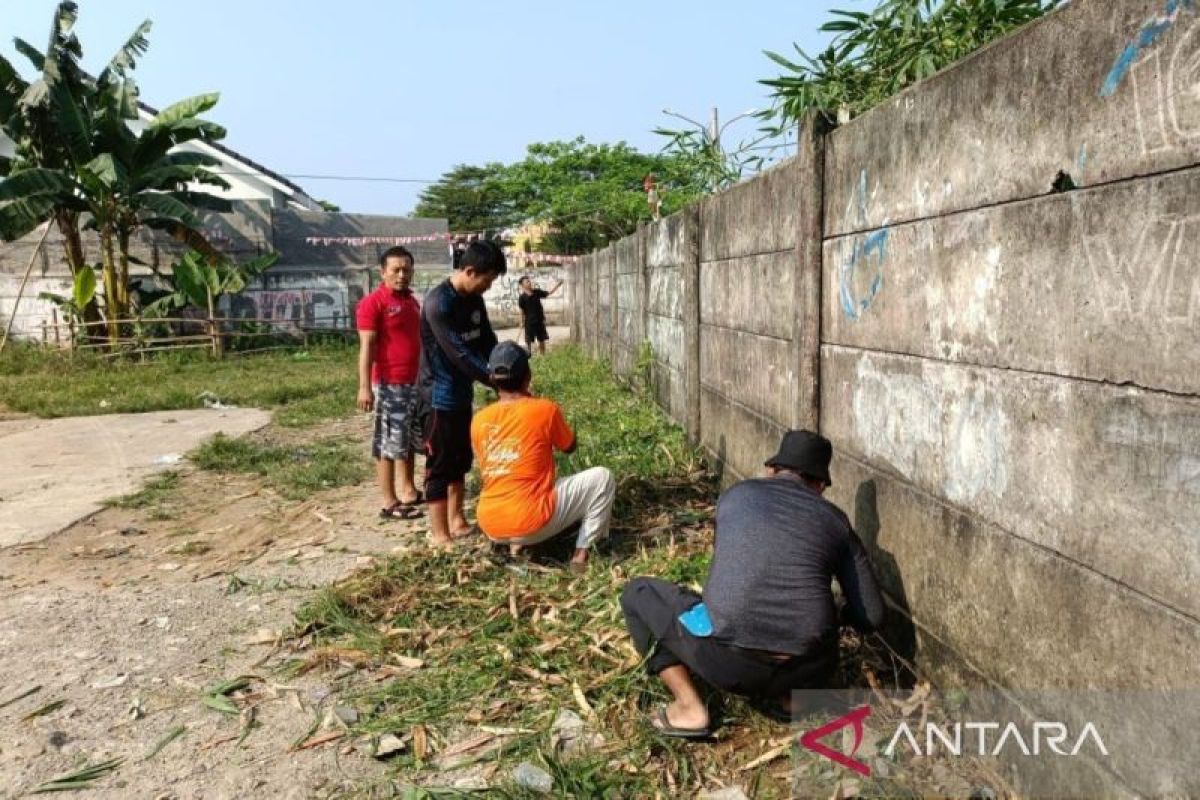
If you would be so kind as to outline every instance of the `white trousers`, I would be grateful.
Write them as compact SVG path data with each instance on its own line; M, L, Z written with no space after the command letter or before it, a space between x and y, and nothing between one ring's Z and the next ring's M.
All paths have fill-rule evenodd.
M604 467L594 467L576 474L558 479L555 484L555 509L550 519L538 530L521 537L499 538L492 540L504 544L525 546L544 542L577 523L581 523L576 542L576 549L586 549L598 539L608 535L616 489L616 483L610 470Z

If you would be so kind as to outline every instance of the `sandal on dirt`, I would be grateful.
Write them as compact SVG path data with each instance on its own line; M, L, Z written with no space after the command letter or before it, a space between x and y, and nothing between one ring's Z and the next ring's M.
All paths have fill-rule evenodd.
M712 738L711 728L682 728L672 725L669 721L667 714L667 709L666 705L660 705L650 719L650 726L661 735L675 738L696 740Z
M424 514L416 507L411 505L407 505L398 501L391 506L381 509L380 513L380 517L384 519L390 519L413 520L421 518Z
M418 490L414 499L410 501L398 500L398 505L405 507L416 507L426 503L426 499L423 493Z

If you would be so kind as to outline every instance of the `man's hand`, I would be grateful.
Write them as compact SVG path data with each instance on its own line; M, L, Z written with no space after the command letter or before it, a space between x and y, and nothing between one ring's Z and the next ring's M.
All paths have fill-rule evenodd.
M360 388L357 397L357 407L364 412L370 412L373 408L373 394L369 388Z

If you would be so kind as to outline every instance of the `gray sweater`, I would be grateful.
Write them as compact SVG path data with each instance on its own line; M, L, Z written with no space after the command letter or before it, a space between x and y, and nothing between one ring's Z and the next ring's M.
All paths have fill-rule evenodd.
M725 491L717 506L715 551L703 598L714 626L714 638L745 648L805 656L836 647L838 621L830 580L836 576L846 598L848 622L866 631L881 625L884 607L865 548L842 511L790 473L774 477L746 480Z

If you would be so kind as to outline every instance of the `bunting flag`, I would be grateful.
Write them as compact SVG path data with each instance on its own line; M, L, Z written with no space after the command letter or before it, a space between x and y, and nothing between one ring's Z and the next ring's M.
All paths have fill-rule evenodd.
M579 256L574 255L552 254L536 252L530 253L511 251L506 251L506 256L510 259L517 259L538 264L548 263L563 264L573 264L579 261Z
M321 246L348 245L353 246L380 245L402 245L420 242L443 241L449 241L464 235L451 233L439 233L435 234L400 236L365 236L343 237L305 237L306 244Z
M452 241L478 235L459 233L441 233L422 235L396 236L307 237L305 243L316 246L334 246L338 245L355 246L384 245L389 246L410 244L419 242ZM553 254L536 252L532 253L519 252L510 249L505 251L506 257L522 259L525 263L543 264L547 263L558 264L570 264L577 263L580 257L575 255Z

